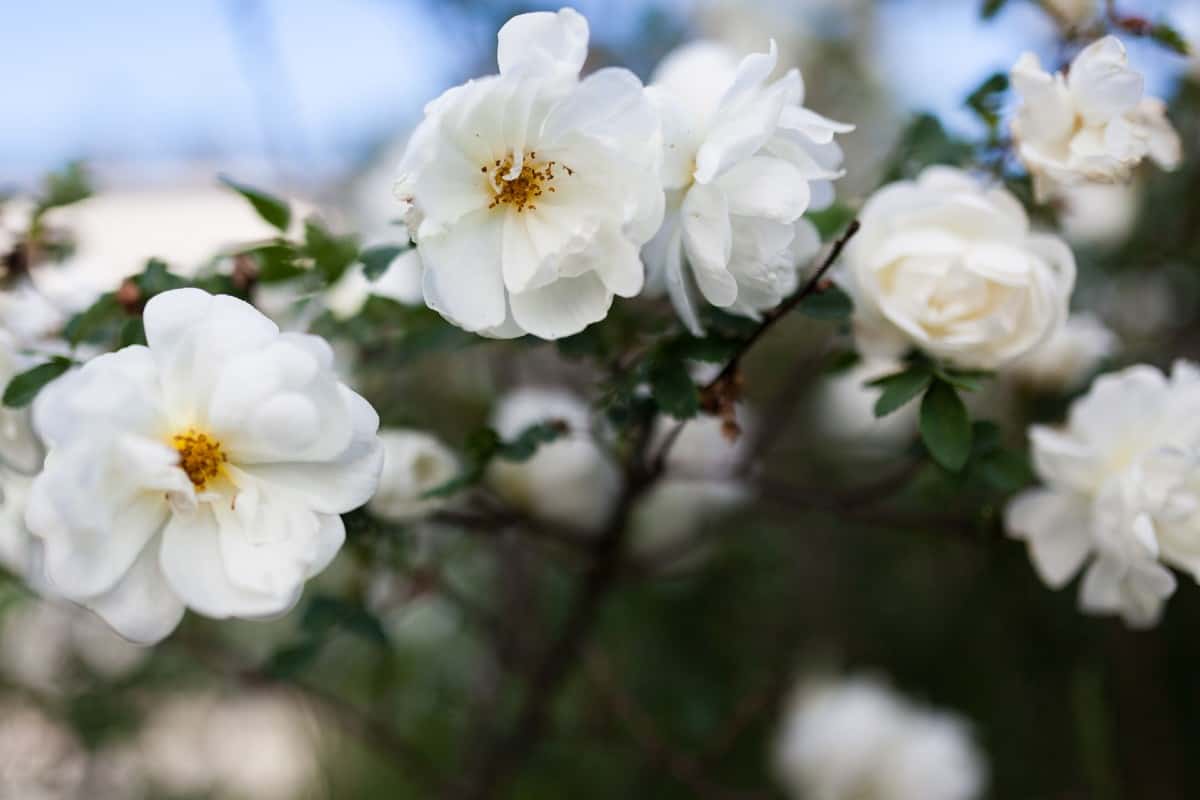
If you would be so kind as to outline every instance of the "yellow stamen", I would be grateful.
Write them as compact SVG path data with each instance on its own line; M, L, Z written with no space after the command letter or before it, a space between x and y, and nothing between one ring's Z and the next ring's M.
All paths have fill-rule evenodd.
M180 466L197 489L202 491L209 482L218 477L228 459L217 440L193 429L189 429L184 432L174 435L171 440L171 445L180 455Z
M536 151L531 151L522 161L520 171L515 175L510 177L514 167L514 161L512 156L481 167L481 172L487 175L494 197L488 208L495 208L502 205L510 205L518 212L537 209L536 200L547 192L553 193L557 190L552 184L556 177L555 168L559 166L555 161L538 162ZM573 174L572 170L564 165L560 165L569 174Z

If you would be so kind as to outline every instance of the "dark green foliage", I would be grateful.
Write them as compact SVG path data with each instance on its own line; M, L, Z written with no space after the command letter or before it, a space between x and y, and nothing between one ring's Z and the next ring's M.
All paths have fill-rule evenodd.
M30 405L42 389L49 383L62 375L72 367L74 363L71 359L56 355L50 360L17 375L8 384L3 395L3 405L12 408L20 408Z

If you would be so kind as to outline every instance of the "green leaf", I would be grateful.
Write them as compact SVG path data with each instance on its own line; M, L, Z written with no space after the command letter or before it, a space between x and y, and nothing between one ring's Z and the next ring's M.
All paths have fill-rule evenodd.
M127 319L121 329L118 339L118 349L133 345L146 345L145 329L142 318L138 317Z
M1008 493L1021 489L1033 481L1034 475L1028 460L1023 454L1009 450L997 450L980 459L976 467L982 478L998 491Z
M364 274L368 280L373 281L383 276L387 270L399 255L410 248L406 246L392 245L384 245L364 249L359 255L358 260L362 263Z
M841 289L835 285L831 285L827 288L814 293L803 299L797 306L798 311L812 318L822 320L840 320L849 317L853 312L853 303L850 297Z
M933 382L923 398L920 411L920 431L922 439L934 460L943 467L954 472L960 471L966 463L971 450L972 430L967 410L953 386L940 379Z
M843 231L854 217L856 212L847 206L836 203L820 211L811 211L805 214L805 218L812 222L823 241L829 240Z
M981 10L981 16L985 19L992 19L1006 4L1008 0L984 0Z
M542 445L551 443L564 435L569 431L565 423L560 420L552 420L530 426L525 429L512 441L503 443L495 450L495 457L510 461L521 462L529 460Z
M649 380L651 393L661 411L679 420L691 418L698 413L700 406L699 392L689 373L685 362L680 359L659 359L650 366Z
M1001 110L1004 102L1004 95L1009 88L1009 78L1007 74L998 71L985 79L966 99L965 104L971 109L990 127L994 127L999 123Z
M92 192L87 174L81 163L72 162L59 172L49 174L46 178L45 186L34 213L35 219L40 218L47 210L72 204L87 198Z
M17 375L8 383L3 395L3 404L11 408L21 408L30 405L38 394L47 384L61 376L73 366L72 359L57 356L49 361Z
M226 176L220 176L220 182L240 194L247 200L262 219L282 232L286 232L291 220L291 211L289 206L283 201L260 190L237 182Z
M946 382L963 391L979 391L982 387L982 380L991 377L993 373L982 370L968 370L945 367L936 369L937 376Z
M973 155L975 149L968 143L953 137L947 132L937 117L926 112L916 116L895 145L884 172L884 180L888 182L914 176L926 167L935 164L952 164L961 163Z
M114 327L126 315L114 293L103 294L88 308L72 317L65 327L64 336L71 345L77 345L82 342L91 340L101 332Z
M168 291L188 286L188 282L183 278L170 272L167 264L159 259L149 259L142 273L131 278L141 293L141 299L145 301L158 294Z
M318 639L309 638L297 642L285 645L274 652L262 669L265 675L282 680L295 678L313 663L320 653L324 642Z
M358 259L359 252L356 238L352 235L338 236L331 233L315 218L306 221L304 227L305 231L304 252L313 259L316 268L327 284L335 284L342 276L348 267Z
M289 243L281 241L260 246L242 253L254 258L258 266L258 280L263 283L275 283L294 279L306 274L307 270L296 263L297 255L295 248Z
M1154 25L1150 30L1148 34L1154 41L1181 55L1189 55L1190 49L1187 41L1177 30L1166 24L1159 23Z
M870 382L871 386L882 388L882 392L875 403L874 411L875 417L884 417L902 407L927 389L934 377L925 365L916 365L902 372L890 375Z

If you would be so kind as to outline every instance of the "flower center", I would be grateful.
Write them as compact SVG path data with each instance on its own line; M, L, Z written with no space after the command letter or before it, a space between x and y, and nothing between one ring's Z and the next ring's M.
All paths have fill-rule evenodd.
M502 205L512 206L517 212L536 209L536 200L544 194L554 192L555 169L560 168L570 175L574 175L571 169L554 161L538 162L536 151L532 151L523 160L519 172L513 176L514 162L512 155L480 168L487 177L495 195L488 208L495 208Z
M228 459L219 442L203 433L189 429L182 433L176 434L172 437L171 444L180 455L180 466L197 489L201 490L221 473L223 465Z

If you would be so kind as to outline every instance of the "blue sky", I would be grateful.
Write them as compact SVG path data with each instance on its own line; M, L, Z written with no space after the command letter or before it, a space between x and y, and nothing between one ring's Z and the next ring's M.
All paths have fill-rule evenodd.
M36 3L10 3L0 32L0 104L6 122L0 128L0 186L26 183L73 156L126 164L151 176L187 161L275 160L315 178L343 175L374 141L405 126L431 96L487 62L483 52L494 34L463 15L460 4L406 0L42 0ZM1040 13L1020 0L993 25L980 25L975 0L881 0L882 60L904 105L954 112L965 93L988 73L1009 66L1022 48L1048 46L1051 33ZM696 0L588 0L576 4L592 21L596 41L620 39L636 29L652 5L668 15L683 15ZM1162 82L1179 69L1179 62L1144 47L1134 57ZM1126 6L1166 8L1173 0L1146 0Z

